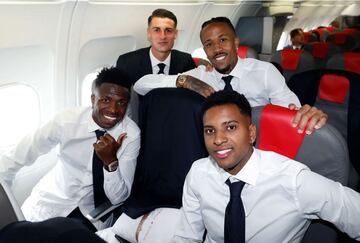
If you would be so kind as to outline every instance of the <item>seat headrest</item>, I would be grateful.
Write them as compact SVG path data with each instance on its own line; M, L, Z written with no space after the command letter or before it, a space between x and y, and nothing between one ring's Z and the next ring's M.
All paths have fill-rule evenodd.
M248 51L249 47L247 46L239 46L237 50L237 55L241 58L243 59L248 57Z
M319 98L326 101L329 101L342 104L343 103L344 103L350 86L350 82L349 81L346 77L338 75L332 74L326 74L321 77L319 87Z
M333 33L333 34L335 38L335 44L339 45L343 45L345 42L348 35L347 33L341 32L335 32L337 33Z
M292 127L292 123L297 111L286 108L274 105L268 104L263 109L261 114L260 123L259 140L259 144L258 148L264 150L269 151L273 151L288 157L294 159L303 141L305 133L299 134L296 128Z
M303 52L302 50L296 50L285 48L287 49L283 49L281 53L282 60L281 61L281 65L284 70L296 70L300 62L300 57Z
M344 62L345 70L353 72L360 74L360 53L345 52L344 55Z
M329 50L330 44L331 43L325 42L317 42L313 44L313 47L312 54L315 58L324 59L327 55Z

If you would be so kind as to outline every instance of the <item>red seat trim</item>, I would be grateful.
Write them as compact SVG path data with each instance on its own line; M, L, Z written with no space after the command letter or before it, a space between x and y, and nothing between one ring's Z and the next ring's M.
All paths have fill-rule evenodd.
M347 33L341 32L338 32L334 33L335 40L334 43L338 45L343 45L345 42L348 35Z
M297 50L289 49L285 48L287 49L283 49L281 53L281 59L282 57L281 65L284 70L296 70L298 66L300 61L300 57L303 52L302 50Z
M319 88L319 98L326 101L329 101L342 104L344 102L348 92L350 85L349 81L346 77L338 75L330 74L326 74L321 77Z
M327 55L329 50L330 44L331 43L325 42L317 42L313 44L313 48L312 53L313 57L321 59L324 59Z
M344 55L344 64L345 70L353 72L360 74L360 53L345 52Z
M239 57L243 59L248 57L248 55L247 55L249 47L247 46L239 46L237 50L237 54Z
M291 110L287 108L269 104L263 108L261 115L260 123L259 140L259 144L258 148L264 150L269 151L273 151L288 157L294 159L302 143L305 133L299 134L296 128L292 127L292 122L295 116L296 112L295 110Z

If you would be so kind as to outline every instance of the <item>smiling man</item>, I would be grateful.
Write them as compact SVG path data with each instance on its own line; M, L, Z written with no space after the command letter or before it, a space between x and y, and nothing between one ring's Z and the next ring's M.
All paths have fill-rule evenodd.
M183 191L183 206L173 242L177 243L186 242L203 242L204 231L207 231L205 243L216 243L223 242L227 243L300 242L313 218L327 220L354 239L360 240L360 194L334 181L312 172L305 165L273 152L259 150L253 147L256 136L256 128L251 119L251 106L245 97L234 91L219 91L208 97L203 106L203 131L205 143L209 156L198 160L194 162L185 180Z
M136 164L136 160L140 146L140 131L136 124L125 115L130 96L129 90L131 85L129 78L121 71L115 68L104 68L98 75L93 84L91 97L92 107L79 107L67 110L59 114L52 120L31 134L27 136L11 151L3 156L0 161L0 176L11 185L16 172L23 166L32 164L40 156L48 152L58 145L58 159L54 167L39 181L21 207L25 217L29 221L40 221L58 216L68 217L77 219L90 228L95 231L93 225L82 216L94 209L94 205L109 200L113 205L122 202L129 196L133 180Z
M295 127L299 123L299 132L312 133L314 128L317 129L321 127L326 123L327 115L315 107L311 107L307 105L300 107L300 103L297 97L287 86L284 78L279 72L271 63L257 60L252 58L240 59L237 55L237 48L239 40L236 36L235 30L229 19L225 17L217 17L204 22L201 28L200 38L208 58L214 68L212 71L208 71L205 66L201 65L195 69L191 70L180 75L172 76L146 75L135 83L134 90L139 94L143 95L155 88L164 87L180 87L189 89L197 92L206 97L215 91L226 89L234 90L245 95L252 106L261 106L270 103L287 107L298 110L297 114L293 122ZM309 124L305 132L305 127L309 120Z

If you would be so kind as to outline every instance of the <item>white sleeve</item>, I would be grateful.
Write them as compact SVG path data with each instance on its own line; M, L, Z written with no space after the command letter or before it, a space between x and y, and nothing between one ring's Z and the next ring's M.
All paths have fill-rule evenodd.
M122 202L127 199L130 194L135 172L136 165L137 159L139 153L140 145L140 132L138 131L131 141L126 141L127 137L123 142L124 147L119 149L120 150L117 155L119 163L118 169L113 172L109 172L103 168L104 174L104 190L106 195L112 204L117 204Z
M300 211L303 213L304 217L311 218L311 219L318 218L331 222L340 230L346 233L351 237L360 241L360 194L357 192L336 182L308 170L303 170L298 174L296 185L297 183L296 197L299 204Z
M150 91L155 88L176 87L176 82L177 78L180 74L176 75L153 74L149 74L144 76L134 83L134 91L141 95L145 95ZM201 80L203 79L203 76L205 72L205 66L201 65L200 66L196 68L183 73L182 74L184 74L192 76Z
M57 118L54 119L42 127L38 129L32 134L26 136L17 144L15 148L8 152L3 155L0 159L0 176L11 186L13 180L16 174L23 166L32 164L39 156L44 154L48 152L59 143L61 134L60 127L57 123Z
M179 243L202 242L203 234L204 234L205 228L201 214L201 209L199 200L194 192L193 187L192 177L195 176L191 169L186 178L183 189L183 198L182 200L183 206L180 213L180 219L176 228L173 240L172 242Z
M285 78L281 75L281 74L272 64L268 65L267 75L266 79L267 83L266 87L267 87L269 94L270 101L272 104L279 105L284 107L288 107L289 104L294 104L298 107L302 106L301 105L299 100L297 96L290 90L286 84Z

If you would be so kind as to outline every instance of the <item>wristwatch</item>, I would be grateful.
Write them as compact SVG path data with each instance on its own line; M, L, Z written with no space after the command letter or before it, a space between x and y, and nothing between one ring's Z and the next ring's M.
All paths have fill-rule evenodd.
M188 76L186 75L179 75L177 79L177 83L178 85L176 86L180 87L183 87L188 78Z
M119 162L118 164L118 160L116 160L107 165L104 165L104 167L107 171L112 172L116 170L117 170Z

